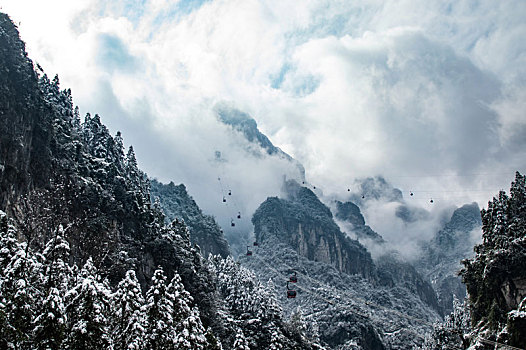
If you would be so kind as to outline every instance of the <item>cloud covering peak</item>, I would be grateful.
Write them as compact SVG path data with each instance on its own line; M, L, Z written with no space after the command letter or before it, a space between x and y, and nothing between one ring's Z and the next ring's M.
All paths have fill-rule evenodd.
M525 171L526 157L526 50L524 18L526 3L513 1L442 2L398 1L343 1L315 0L302 2L281 0L263 2L252 0L111 1L92 0L48 2L5 0L2 8L17 22L31 57L52 74L59 73L63 86L71 87L80 111L98 113L111 130L122 130L127 142L135 144L139 161L149 174L166 181L184 182L200 206L222 215L210 204L216 197L215 151L220 151L228 162L221 163L231 182L255 201L280 192L280 175L288 165L275 157L253 158L245 153L248 140L218 119L216 105L225 103L257 120L258 129L275 145L305 165L308 181L324 188L324 193L340 193L357 178L381 175L405 192L411 190L430 191L421 201L434 197L458 205L475 200L482 204L511 181L515 169Z

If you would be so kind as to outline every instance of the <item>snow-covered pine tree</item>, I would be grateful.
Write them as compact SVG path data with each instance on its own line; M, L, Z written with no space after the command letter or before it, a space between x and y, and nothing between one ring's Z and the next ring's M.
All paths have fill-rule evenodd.
M145 302L140 285L133 270L129 270L122 281L118 285L116 290L112 295L112 315L111 319L112 325L112 337L114 341L114 349L119 350L139 350L145 348L146 344L145 337L146 317L144 308Z
M38 349L60 349L65 338L67 321L64 296L68 292L73 280L73 270L68 264L70 249L68 242L65 240L63 227L60 225L56 231L54 237L47 243L43 253L43 262L41 268L41 274L42 278L41 287L41 291L44 295L44 299L41 306L38 310L34 319L32 335L34 342L34 346Z
M205 337L207 342L207 346L206 349L209 350L223 350L222 344L214 334L210 328L206 330Z
M467 300L461 302L455 298L453 302L453 312L445 317L444 322L439 322L434 324L432 332L426 336L424 344L422 346L423 350L436 350L452 348L459 349L466 349L469 345L469 334L471 330L470 325L470 318Z
M35 310L39 309L41 302L41 295L38 289L40 278L40 256L34 255L25 242L19 244L16 240L16 230L8 221L7 216L0 211L0 252L0 265L1 269L0 274L0 346L7 348L31 348L31 337L32 323L35 316Z
M100 277L90 257L81 270L75 286L70 290L66 296L67 305L66 309L68 321L67 335L64 348L69 349L108 349L112 347L112 340L110 334L109 320L108 316L109 312L111 293L106 283L100 281Z
M51 287L47 291L44 299L33 322L32 339L34 349L45 350L51 349L54 350L62 349L63 343L66 336L66 327L67 321L65 305L63 296L65 295L55 287Z
M168 286L167 291L168 295L173 295L174 299L173 314L173 318L175 330L177 337L177 349L203 349L208 345L205 336L205 331L201 321L197 307L191 307L193 300L189 293L185 290L180 277L176 272L173 278Z
M174 295L168 292L166 284L166 277L162 268L159 267L154 273L152 280L152 284L146 295L146 315L147 319L146 334L146 340L147 344L146 348L158 350L164 349L168 350L177 349L177 335L175 331L174 318Z
M54 235L47 243L42 253L44 259L42 264L43 286L45 288L57 288L60 292L65 294L70 288L70 284L72 283L72 269L69 264L70 252L70 246L65 237L64 227L60 224Z
M236 329L236 334L233 346L233 350L250 350L249 344L241 328Z
M517 172L508 197L504 191L500 191L498 197L489 202L487 209L481 209L483 238L483 242L475 247L475 258L463 260L464 268L460 272L467 289L470 303L471 319L475 335L483 331L485 337L517 347L526 347L526 328L522 327L517 328L513 326L513 322L509 317L517 314L509 312L520 309L521 297L526 291L522 281L526 280L526 177Z

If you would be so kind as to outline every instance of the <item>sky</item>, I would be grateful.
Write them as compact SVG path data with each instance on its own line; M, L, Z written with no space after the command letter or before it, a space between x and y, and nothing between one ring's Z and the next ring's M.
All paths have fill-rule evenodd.
M225 104L250 115L272 142L304 165L308 184L317 187L317 193L326 197L344 199L361 178L380 175L403 192L410 204L437 213L476 200L482 208L500 189L508 190L516 169L526 172L526 1L311 0L208 0L113 0L50 0L46 1L0 0L0 7L16 22L30 57L51 76L58 74L63 88L71 88L74 100L82 112L98 113L112 132L122 131L126 144L133 144L141 167L151 176L165 182L184 183L199 205L225 225L238 209L247 213L240 228L250 229L249 216L267 196L279 194L283 173L293 177L285 161L248 152L246 141L217 119L217 106ZM390 235L390 221L395 208L377 205L363 206L369 224L393 240L403 227ZM221 186L235 189L228 209L220 203ZM222 162L214 158L215 151L221 151Z

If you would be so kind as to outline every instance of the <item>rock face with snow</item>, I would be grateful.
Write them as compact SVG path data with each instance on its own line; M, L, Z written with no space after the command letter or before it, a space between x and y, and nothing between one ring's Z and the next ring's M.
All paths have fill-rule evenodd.
M320 202L316 195L309 189L301 186L293 180L288 180L284 184L288 199L282 199L275 197L268 198L256 211L252 220L254 224L256 238L257 242L265 242L271 235L294 248L299 254L310 260L323 262L335 266L338 270L350 274L357 274L372 280L376 279L376 273L372 259L369 253L360 243L345 236L334 221L330 209Z
M177 218L183 220L190 230L190 239L193 244L197 244L200 248L203 256L208 256L208 254L216 255L218 254L225 258L230 254L228 243L225 238L219 226L212 216L205 215L188 193L184 184L176 185L172 182L165 185L154 179L151 182L151 196L154 202L158 198L162 209L166 216L165 222L169 223Z
M293 158L278 147L274 146L267 136L259 131L256 121L247 114L236 109L225 106L218 106L216 109L219 120L226 125L230 126L234 131L240 134L252 145L256 145L257 149L251 148L246 150L257 156L263 156L259 153L262 149L267 155L274 156L284 159L297 168L300 180L305 181L305 170L303 166L300 162Z
M369 239L376 243L383 243L385 242L381 235L380 235L365 224L365 219L361 213L360 209L357 205L350 201L344 202L336 201L336 211L335 218L351 224L351 231L357 236L358 240L365 239Z

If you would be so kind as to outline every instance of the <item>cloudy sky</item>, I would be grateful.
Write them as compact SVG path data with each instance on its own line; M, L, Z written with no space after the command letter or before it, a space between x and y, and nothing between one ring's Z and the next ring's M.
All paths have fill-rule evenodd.
M409 190L415 191L414 204L429 208L429 198L434 196L436 205L458 205L475 200L482 206L500 189L508 189L515 170L526 171L526 1L488 1L272 0L184 0L176 1L154 0L75 0L0 0L0 6L17 23L30 57L41 65L49 75L59 74L62 87L72 87L74 101L83 112L99 113L112 132L122 131L127 143L134 145L142 168L162 181L184 182L202 207L221 216L217 203L219 175L238 191L238 205L251 212L267 195L278 194L283 163L270 157L252 158L239 149L243 141L218 121L213 108L223 102L251 115L272 142L304 164L309 183L318 185L326 195L342 196L358 177L381 175L407 195ZM227 160L219 165L214 160L214 150L220 150Z

